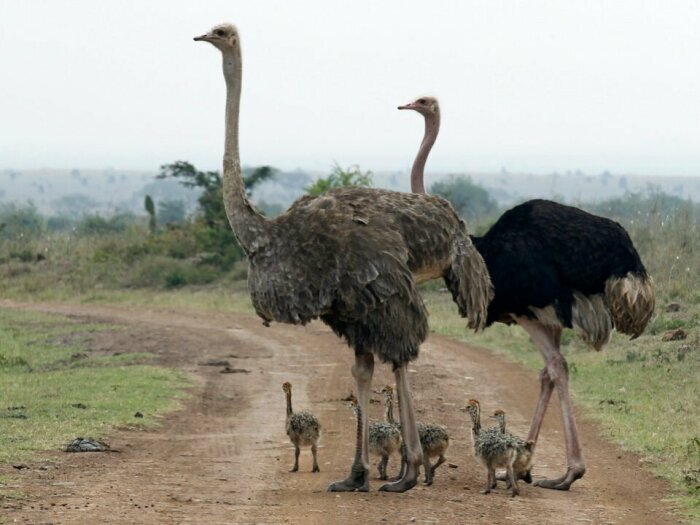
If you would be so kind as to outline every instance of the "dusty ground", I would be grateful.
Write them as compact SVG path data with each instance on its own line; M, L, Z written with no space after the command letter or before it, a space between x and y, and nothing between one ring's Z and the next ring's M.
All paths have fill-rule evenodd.
M655 525L678 523L662 500L667 495L667 486L640 468L639 459L600 439L596 426L582 419L579 425L589 470L570 492L549 491L521 483L521 497L511 499L503 486L489 496L479 494L485 474L472 457L466 415L459 409L470 396L479 398L485 411L504 407L512 430L524 435L536 401L538 384L534 374L489 353L439 336L431 336L412 368L411 381L421 420L446 424L452 435L447 464L438 470L433 487L419 486L404 495L375 492L381 482L373 480L371 493L336 494L324 492L328 483L346 476L353 453L353 415L343 399L353 386L349 371L353 354L319 322L303 328L275 324L267 329L253 316L188 313L116 307L38 305L30 308L126 325L126 330L95 335L89 345L104 352L150 351L159 363L184 369L196 382L183 409L165 417L159 429L144 431L116 431L108 440L121 454L51 454L22 472L0 464L0 475L8 477L11 488L29 495L27 499L0 507L0 523L108 524L249 524L440 523L626 524ZM300 474L288 473L294 454L284 432L285 410L281 382L293 382L295 409L311 409L320 419L324 429L319 456L321 473L311 474L310 452L302 451ZM565 461L558 409L552 405L538 445L535 478L563 473ZM211 359L225 359L251 373L223 374L220 367L199 364ZM375 374L376 388L390 381L390 370L380 365ZM373 417L381 417L380 405L374 404Z

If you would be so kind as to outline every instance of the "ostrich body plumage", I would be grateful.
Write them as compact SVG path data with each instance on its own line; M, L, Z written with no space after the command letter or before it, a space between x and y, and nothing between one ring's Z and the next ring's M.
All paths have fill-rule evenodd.
M634 337L640 335L650 318L654 304L650 278L627 232L616 222L572 207L545 200L531 200L506 211L484 236L471 238L487 264L494 288L494 297L488 308L487 326L497 321L514 323L514 315L537 319L545 324L557 323L566 328L575 328L585 340L599 350L607 341L613 327ZM624 291L614 283L625 280L632 284Z

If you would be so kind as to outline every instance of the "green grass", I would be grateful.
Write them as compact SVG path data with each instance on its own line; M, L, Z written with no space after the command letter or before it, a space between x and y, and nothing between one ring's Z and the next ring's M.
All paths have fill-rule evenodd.
M576 403L592 418L601 423L605 436L621 445L624 449L640 454L645 464L655 473L669 480L676 491L679 510L693 519L700 521L700 339L699 321L700 306L690 304L677 314L658 313L646 334L633 342L618 334L614 334L611 343L600 353L590 350L568 329L562 339L563 352L569 363L573 395ZM429 290L423 294L431 314L430 325L434 332L488 348L534 370L543 367L542 359L524 331L516 326L495 325L478 335L465 330L465 322L457 315L449 294ZM660 332L653 325L663 328L682 326L691 333L686 341L662 342Z
M103 437L115 426L155 425L157 413L177 407L186 380L179 371L147 365L149 353L122 354L117 356L95 355L81 346L80 341L95 331L115 330L113 326L86 324L61 316L14 311L0 308L0 390L2 397L0 408L0 462L30 461L41 451L58 450L75 437ZM143 419L133 418L137 410L145 414Z

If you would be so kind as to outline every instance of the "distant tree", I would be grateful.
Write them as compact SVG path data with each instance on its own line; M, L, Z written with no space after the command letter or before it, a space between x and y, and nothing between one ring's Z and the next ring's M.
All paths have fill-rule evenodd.
M183 200L162 200L158 202L158 217L161 224L175 224L182 223L185 219L186 212L185 209L185 204Z
M65 195L58 199L53 204L53 208L59 214L73 219L77 219L82 216L95 211L99 206L99 202L85 194L68 194L70 195Z
M216 171L198 171L191 163L184 161L178 161L173 163L162 165L158 179L174 178L187 187L203 190L198 199L199 219L206 227L201 236L202 249L216 254L209 262L226 269L243 256L242 252L229 225L223 202L223 180L221 174ZM248 195L255 186L266 180L273 178L278 171L268 166L244 169L243 179Z
M498 208L495 200L485 188L473 183L470 177L451 175L433 184L429 189L429 193L441 196L451 202L459 214L464 218L468 220L481 219L496 212Z
M337 164L335 164L331 173L326 177L317 180L311 185L304 189L309 195L316 196L320 195L331 189L356 186L363 187L372 187L372 171L362 172L358 165L352 165L345 169Z
M8 203L0 205L0 237L7 239L31 238L40 235L44 228L44 219L33 204L29 203L23 206L12 203Z
M149 230L152 234L156 232L157 226L156 218L156 214L154 202L150 195L146 195L144 201L144 207L149 216Z

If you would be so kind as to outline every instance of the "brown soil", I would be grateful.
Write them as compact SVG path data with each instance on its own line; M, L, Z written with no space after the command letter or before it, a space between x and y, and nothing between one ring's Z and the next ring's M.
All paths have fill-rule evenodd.
M568 492L549 491L521 483L521 497L511 499L502 485L491 495L480 495L486 474L473 458L466 414L459 410L470 396L480 399L485 411L501 407L507 411L511 429L524 436L538 394L537 375L488 352L434 334L424 346L420 357L411 367L412 386L421 420L447 425L452 437L447 463L438 470L433 487L419 486L404 494L379 493L373 465L372 493L335 494L324 491L330 482L346 477L353 454L354 428L352 412L342 399L354 388L349 371L353 353L318 322L303 328L276 324L267 329L253 316L182 312L119 307L60 305L18 305L5 302L1 305L72 315L89 320L126 325L126 330L95 335L87 344L102 352L150 351L159 364L183 369L196 383L182 409L163 417L157 430L116 430L107 441L121 453L68 454L56 452L20 471L0 464L0 473L14 490L27 494L26 500L0 502L0 520L14 523L93 524L233 524L456 523L611 524L659 525L679 523L663 502L669 487L642 469L638 458L601 439L597 426L581 418L579 424L588 466L587 475ZM294 454L284 432L284 399L280 384L288 379L294 386L294 408L314 411L324 428L319 455L321 473L311 474L310 452L302 451L300 473L289 473ZM566 465L558 410L553 402L542 432L536 458L535 478L562 474ZM209 360L227 360L232 368L243 368L251 373L220 373L224 366L205 366ZM389 368L378 365L375 374L375 388L392 381ZM373 418L381 417L380 405L372 404ZM398 460L391 458L390 469L395 471Z

